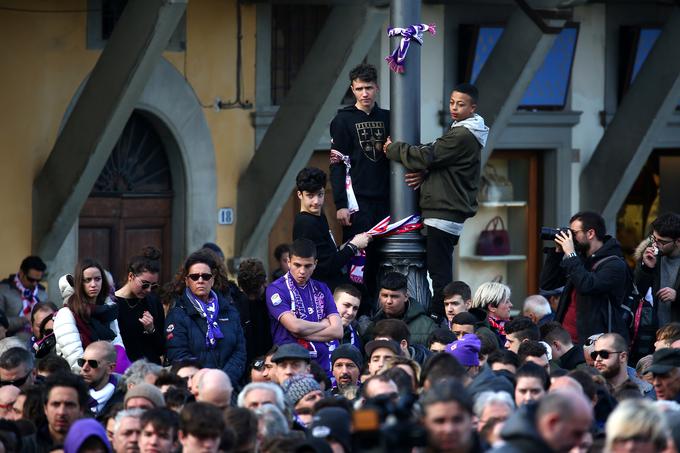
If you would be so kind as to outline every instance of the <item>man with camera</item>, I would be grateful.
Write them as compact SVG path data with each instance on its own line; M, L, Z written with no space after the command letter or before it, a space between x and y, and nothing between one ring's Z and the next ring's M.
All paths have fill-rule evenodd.
M556 248L547 250L547 255L540 279L541 288L548 290L564 286L555 317L569 333L574 343L581 343L591 335L604 332L615 332L628 339L628 333L623 318L622 302L626 292L628 273L619 243L616 239L606 234L605 220L598 214L593 212L580 212L571 217L569 227L556 232L554 239Z

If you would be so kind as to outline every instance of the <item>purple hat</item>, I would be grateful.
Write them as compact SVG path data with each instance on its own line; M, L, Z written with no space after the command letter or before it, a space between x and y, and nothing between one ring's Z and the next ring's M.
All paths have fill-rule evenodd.
M453 342L447 345L445 351L455 357L462 366L479 366L479 353L481 349L481 341L475 334L465 334L462 339Z
M107 452L111 452L112 450L104 428L100 423L93 419L80 419L75 421L69 430L64 442L64 453L77 453L85 441L91 437L95 437L99 439L106 449Z

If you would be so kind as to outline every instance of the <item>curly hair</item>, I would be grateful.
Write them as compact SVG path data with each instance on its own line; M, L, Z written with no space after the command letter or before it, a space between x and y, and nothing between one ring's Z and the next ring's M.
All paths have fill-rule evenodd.
M187 258L176 274L172 283L171 292L174 296L182 296L186 288L186 280L190 268L195 264L205 264L210 268L213 275L213 283L212 290L218 293L226 294L228 292L229 282L226 267L223 261L218 258L215 252L209 249L201 249L188 256Z
M237 278L238 285L246 295L259 295L261 289L266 282L267 276L262 261L254 258L249 258L242 261L239 267Z
M299 172L296 178L297 191L304 192L315 193L325 188L327 180L326 173L319 169L314 167L307 167Z
M349 74L350 83L359 80L365 82L377 82L377 70L372 64L362 63L352 69Z

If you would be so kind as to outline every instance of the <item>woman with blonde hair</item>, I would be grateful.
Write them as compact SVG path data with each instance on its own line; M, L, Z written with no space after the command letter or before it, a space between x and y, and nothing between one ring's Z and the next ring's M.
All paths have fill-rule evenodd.
M511 294L511 290L507 285L497 282L487 282L480 285L477 289L473 297L471 307L485 312L490 329L495 333L499 340L500 345L505 345L505 334L504 325L510 318L510 310L513 306L510 300Z
M642 399L628 399L621 402L610 415L605 426L606 436L605 453L622 453L626 452L645 453L651 453L661 451L666 448L668 433L666 422L661 411L653 402Z

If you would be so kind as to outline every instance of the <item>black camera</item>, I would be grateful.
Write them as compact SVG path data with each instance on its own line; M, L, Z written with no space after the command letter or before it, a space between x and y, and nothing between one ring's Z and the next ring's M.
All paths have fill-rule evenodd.
M541 240L549 241L554 241L558 233L562 232L563 233L567 233L570 229L567 227L560 227L556 228L548 227L541 227L540 232L540 236Z
M414 407L417 402L418 398L415 394L406 393L401 395L396 399L389 395L381 395L367 400L363 408L353 412L353 451L364 453L384 452L397 453L410 453L414 447L423 447L427 445L427 432L417 421L414 415Z

